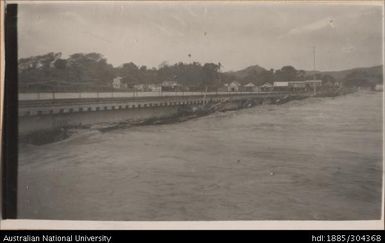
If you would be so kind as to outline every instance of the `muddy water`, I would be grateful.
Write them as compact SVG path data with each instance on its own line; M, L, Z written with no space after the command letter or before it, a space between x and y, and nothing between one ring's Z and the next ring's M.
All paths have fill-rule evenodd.
M39 146L21 145L19 149L19 218L111 220L263 220L267 219L284 220L296 219L325 220L379 219L381 214L382 161L382 97L380 93L361 92L334 98L314 98L291 102L281 105L264 105L248 109L215 114L181 123L120 129L102 133L92 130L81 131L67 139L60 142Z

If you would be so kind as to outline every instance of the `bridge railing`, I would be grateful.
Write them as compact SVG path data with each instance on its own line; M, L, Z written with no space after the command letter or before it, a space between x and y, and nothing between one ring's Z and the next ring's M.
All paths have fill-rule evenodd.
M230 96L237 95L260 94L260 95L267 94L287 94L288 92L273 91L269 92L211 92L184 92L180 91L174 92L161 92L157 91L153 92L148 92L59 92L25 93L18 93L18 100L21 101L57 100L68 99L88 99L121 98L144 97L164 97L187 96L201 96L226 95Z

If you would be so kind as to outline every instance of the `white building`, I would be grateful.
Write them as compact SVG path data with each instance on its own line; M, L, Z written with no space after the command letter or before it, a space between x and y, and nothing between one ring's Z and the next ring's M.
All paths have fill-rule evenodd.
M232 82L227 85L227 87L229 92L238 92L241 85L239 82L235 81Z
M299 89L314 88L322 86L322 80L307 80L303 81L275 81L273 84L273 86L275 90L290 89Z
M273 85L267 82L265 83L259 87L261 91L271 91L273 89Z
M273 83L273 86L274 88L279 87L289 87L289 82L287 81L277 81Z
M159 84L149 84L148 87L149 90L155 92L160 92L161 90L161 85Z
M144 84L136 84L132 87L137 91L145 91L145 87L146 88Z
M176 91L181 88L181 85L179 84L175 81L163 81L161 85L161 90L164 91Z
M118 77L120 76L116 77L115 77L112 82L112 87L115 89L121 89L122 87L122 77Z
M247 84L243 86L243 90L247 92L254 92L259 91L259 89L254 83L250 82L248 83Z

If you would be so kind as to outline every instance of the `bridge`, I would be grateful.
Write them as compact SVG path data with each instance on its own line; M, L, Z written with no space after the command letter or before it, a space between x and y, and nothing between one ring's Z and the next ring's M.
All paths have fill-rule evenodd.
M266 101L274 102L274 100L285 98L292 96L297 97L311 96L313 94L305 93L281 92L273 91L271 92L88 92L82 93L78 92L70 93L20 93L18 96L19 107L18 111L19 123L19 135L24 135L36 131L61 127L89 125L101 123L105 123L118 122L126 120L140 120L154 118L160 118L170 116L177 114L181 107L195 106L199 106L210 103L221 103L225 102L230 105L249 100L257 101L257 103L262 103Z
M260 99L273 98L281 98L289 95L302 96L310 96L306 93L272 92L181 92L114 92L62 93L53 93L20 93L18 98L19 106L18 117L55 114L83 112L134 109L152 107L191 105L204 104L210 102L222 102L226 100L240 100L262 98Z

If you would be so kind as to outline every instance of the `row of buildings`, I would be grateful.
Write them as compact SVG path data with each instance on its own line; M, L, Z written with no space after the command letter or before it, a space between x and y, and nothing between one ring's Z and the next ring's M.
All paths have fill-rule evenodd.
M271 83L267 82L262 85L257 85L252 82L243 85L236 81L229 83L224 85L224 87L220 88L220 91L235 92L239 92L246 91L244 92L274 91L300 91L311 90L316 88L322 86L322 80L307 80L303 81L278 81Z
M123 82L121 77L117 77L113 79L112 83L112 87L115 89L133 89L137 91L150 91L154 92L167 91L174 91L179 90L183 87L175 81L165 81L160 84L135 84L131 86L133 87L128 87L128 84Z
M304 81L278 81L271 83L267 82L259 86L252 82L243 85L237 81L226 83L222 87L218 88L218 91L227 92L255 92L278 91L303 91L316 89L322 85L322 80L306 80ZM117 77L113 79L112 86L115 89L133 89L137 91L151 91L155 92L168 91L176 91L189 90L175 81L165 81L159 84L136 84L130 87L125 83L123 83L121 77Z

